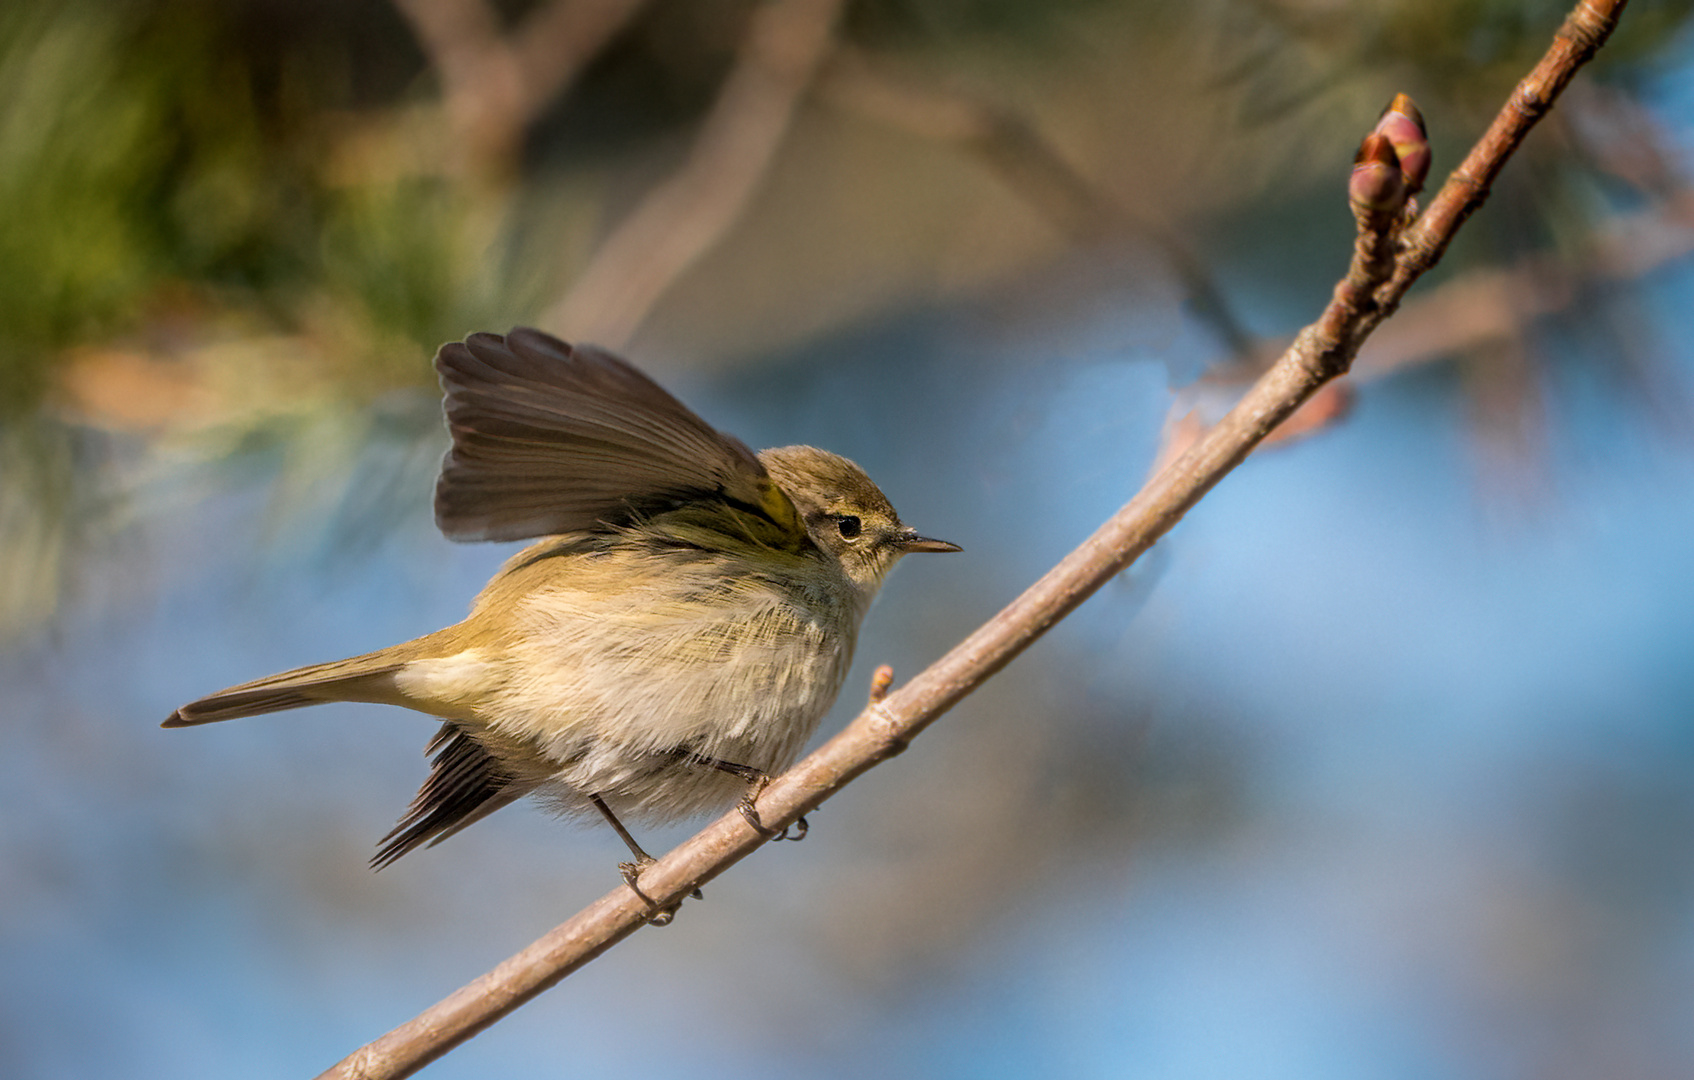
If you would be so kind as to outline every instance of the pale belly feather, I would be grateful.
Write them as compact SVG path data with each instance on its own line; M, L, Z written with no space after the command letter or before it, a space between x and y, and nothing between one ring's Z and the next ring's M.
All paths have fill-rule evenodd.
M586 811L588 794L599 794L622 816L649 823L722 810L747 791L747 781L684 756L690 754L775 773L791 764L837 696L849 665L858 617L847 596L805 595L770 582L727 583L720 577L702 575L699 589L682 589L674 578L661 587L628 589L614 605L565 586L527 597L520 604L523 630L498 659L463 655L442 662L438 677L477 686L467 711L472 724L485 729L491 750L505 744L515 776L565 812Z

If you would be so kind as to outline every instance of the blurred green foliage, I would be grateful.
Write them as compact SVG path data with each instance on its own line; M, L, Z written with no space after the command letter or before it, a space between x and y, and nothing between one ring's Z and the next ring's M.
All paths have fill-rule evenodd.
M337 175L331 139L356 98L351 79L338 77L356 43L297 34L292 55L252 56L263 28L240 22L241 7L182 0L135 2L15 0L0 9L0 197L6 208L6 228L0 231L0 418L20 418L41 405L60 352L72 345L147 332L181 306L238 312L272 330L292 331L329 301L352 314L330 322L368 327L385 346L397 337L424 351L463 331L468 297L488 296L473 283L488 276L466 222L478 209L444 176ZM428 372L412 358L410 382L423 382Z
M287 188L264 153L256 116L239 68L213 48L205 25L189 19L147 20L136 6L24 1L0 9L0 196L8 220L0 235L0 417L17 417L39 405L57 349L127 324L169 279L219 277L256 268L274 244L275 195Z

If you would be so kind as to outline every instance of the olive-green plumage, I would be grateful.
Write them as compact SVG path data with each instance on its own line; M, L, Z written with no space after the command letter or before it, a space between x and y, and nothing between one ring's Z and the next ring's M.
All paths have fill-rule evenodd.
M360 657L290 671L219 692L180 708L164 726L186 726L340 700L396 704L441 718L430 776L374 861L378 865L446 836L520 797L534 793L565 813L595 811L659 823L730 806L747 791L747 772L773 774L791 763L842 686L860 622L889 569L907 552L959 550L906 528L875 484L848 459L804 445L753 452L710 427L639 371L610 354L519 328L505 336L478 334L438 352L452 443L436 490L436 515L443 532L455 539L543 538L513 557L483 589L463 623Z

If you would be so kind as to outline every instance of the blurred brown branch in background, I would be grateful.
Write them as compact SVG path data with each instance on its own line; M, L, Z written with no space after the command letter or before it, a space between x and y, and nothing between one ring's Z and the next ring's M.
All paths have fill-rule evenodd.
M1609 36L1625 0L1582 0L1530 76L1523 80L1484 136L1420 217L1407 227L1402 213L1409 193L1387 172L1395 151L1373 148L1349 189L1360 231L1352 265L1325 310L1230 412L1067 557L992 619L903 687L869 706L841 732L767 787L757 800L759 818L778 831L823 803L852 779L904 749L909 740L988 679L1148 549L1278 425L1349 367L1365 337L1397 308L1405 292L1440 256L1458 228L1486 197L1491 181L1579 68ZM371 1080L409 1075L545 990L645 924L656 909L666 911L765 842L740 813L731 811L643 871L639 884L648 901L622 885L487 974L334 1066L324 1077Z
M1250 359L1256 341L1239 320L1196 248L1176 228L1161 218L1138 212L1072 167L1061 151L1032 124L1011 110L961 92L896 77L858 53L842 49L826 71L818 87L823 101L916 135L958 147L974 155L1074 244L1104 244L1128 235L1138 236L1156 247L1185 292L1194 316L1210 328L1238 362Z
M499 12L489 0L393 0L396 7L407 20L441 83L442 104L448 118L454 165L475 177L503 179L514 173L528 126L573 84L582 71L645 5L646 0L550 0L539 5L514 29L503 31Z
M843 0L773 0L754 9L734 66L697 135L685 166L658 187L606 238L567 294L539 322L573 340L589 340L615 348L626 344L664 291L732 227L754 196L788 130L801 98L830 48Z
M1418 298L1363 353L1356 374L1376 377L1462 349L1519 338L1533 321L1565 310L1593 289L1609 283L1636 279L1694 252L1694 193L1683 192L1651 209L1615 218L1588 239L1577 252L1535 253L1511 267L1472 271Z

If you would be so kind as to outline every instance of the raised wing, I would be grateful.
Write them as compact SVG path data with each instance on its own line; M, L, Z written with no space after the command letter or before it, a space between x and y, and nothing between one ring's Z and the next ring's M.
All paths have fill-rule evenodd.
M436 487L435 514L440 531L453 540L514 540L612 526L701 499L719 499L803 536L804 529L791 502L774 483L755 455L739 440L715 430L634 366L602 349L570 345L538 330L518 328L505 335L479 333L441 347L434 361L445 392L445 416L453 440Z

